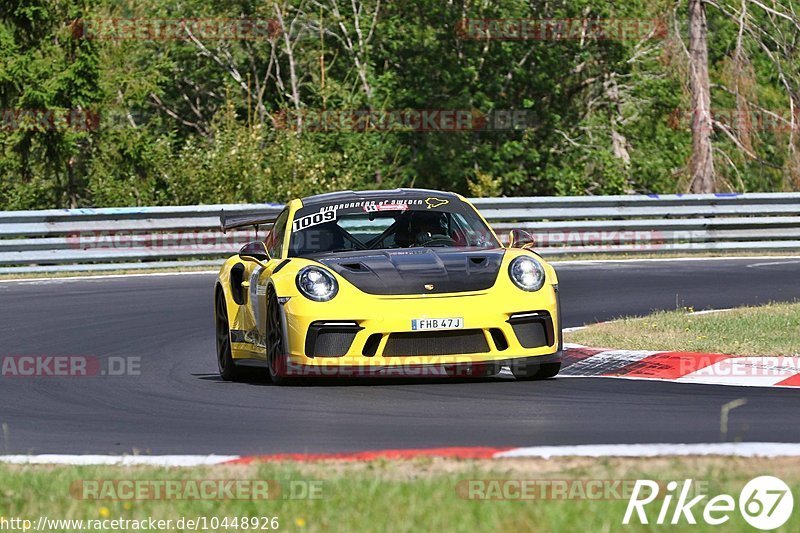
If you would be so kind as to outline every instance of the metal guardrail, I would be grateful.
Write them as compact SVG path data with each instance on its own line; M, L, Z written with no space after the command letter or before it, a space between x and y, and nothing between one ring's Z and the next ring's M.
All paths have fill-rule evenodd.
M503 239L510 229L520 228L531 232L537 240L536 250L545 255L627 253L734 251L779 251L800 250L800 193L754 193L746 194L536 197L473 199L474 203ZM240 215L280 211L281 204L227 205L82 209L0 212L0 273L128 269L179 266L218 266L221 258L235 253L241 245L255 237L253 230L222 233L219 229L219 214Z

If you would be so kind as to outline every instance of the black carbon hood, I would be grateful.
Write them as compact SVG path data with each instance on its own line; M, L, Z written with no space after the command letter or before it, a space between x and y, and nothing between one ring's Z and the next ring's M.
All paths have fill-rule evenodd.
M312 258L333 270L365 293L380 295L392 295L478 291L490 288L497 278L505 249L470 250L447 248L413 248L407 249L349 252L332 255L319 255Z

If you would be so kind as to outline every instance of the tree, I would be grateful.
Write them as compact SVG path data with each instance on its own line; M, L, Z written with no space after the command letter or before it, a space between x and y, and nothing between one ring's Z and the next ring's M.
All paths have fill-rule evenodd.
M689 0L689 83L692 103L691 112L692 152L690 167L690 191L694 193L711 193L715 191L715 183L713 159L711 101L708 65L707 22L705 4L704 0Z
M98 85L100 76L95 42L74 39L66 22L82 17L83 1L60 2L49 0L16 0L5 6L0 21L0 105L4 113L3 134L0 138L0 152L6 172L2 189L19 208L37 207L44 202L50 206L76 207L81 203L87 170L90 166L94 145L92 131L97 125L95 119L83 120L95 115L94 104L102 98Z

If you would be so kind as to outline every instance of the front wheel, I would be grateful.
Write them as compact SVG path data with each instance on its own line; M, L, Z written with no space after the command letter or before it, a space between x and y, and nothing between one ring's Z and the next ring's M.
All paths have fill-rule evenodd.
M553 363L534 363L511 366L512 373L516 379L524 381L548 379L556 376L561 368L561 362L555 362Z

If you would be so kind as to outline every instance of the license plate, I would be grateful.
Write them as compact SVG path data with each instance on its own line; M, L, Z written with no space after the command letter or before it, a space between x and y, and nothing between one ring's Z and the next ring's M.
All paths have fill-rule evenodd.
M459 317L453 317L449 318L430 318L412 319L412 330L440 330L461 329L464 327L463 322L463 318Z

